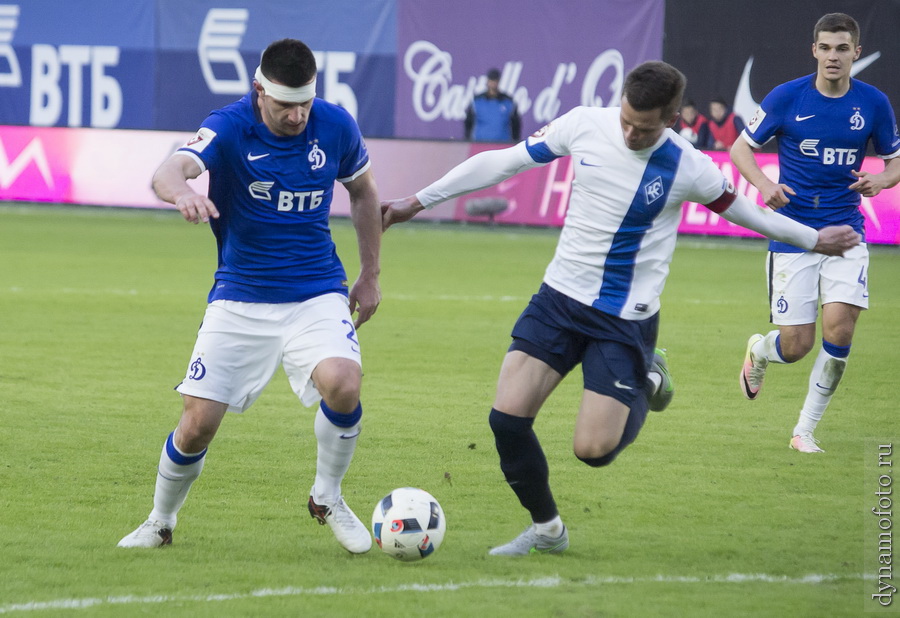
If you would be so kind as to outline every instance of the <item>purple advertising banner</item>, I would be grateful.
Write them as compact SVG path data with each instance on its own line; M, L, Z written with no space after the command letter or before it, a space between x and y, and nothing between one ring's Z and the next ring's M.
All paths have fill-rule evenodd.
M522 134L526 136L576 105L613 106L619 103L625 74L642 61L662 58L665 0L558 0L551 4L522 3L516 0L461 0L443 3L399 0L397 46L395 136L407 138L462 139L465 109L474 95L484 90L488 68L501 70L500 89L515 99L522 117Z

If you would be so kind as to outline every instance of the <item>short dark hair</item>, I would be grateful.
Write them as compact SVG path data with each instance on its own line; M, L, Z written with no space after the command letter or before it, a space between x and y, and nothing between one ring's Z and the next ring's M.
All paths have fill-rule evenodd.
M272 42L263 52L260 64L261 69L266 78L288 87L296 88L307 84L315 77L317 70L315 58L309 47L301 41L294 39L286 38Z
M686 86L686 78L679 70L667 63L660 61L648 61L637 66L626 76L623 92L630 106L638 111L649 111L655 109L661 109L663 118L674 115L680 107Z
M830 13L821 17L817 22L814 28L813 35L813 43L817 43L819 33L824 31L833 33L840 32L848 32L855 47L859 45L860 37L860 31L859 26L855 19L848 15L843 13Z

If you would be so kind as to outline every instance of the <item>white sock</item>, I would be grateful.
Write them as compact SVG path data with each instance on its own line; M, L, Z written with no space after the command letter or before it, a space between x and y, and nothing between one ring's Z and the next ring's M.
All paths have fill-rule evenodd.
M533 523L534 528L536 533L552 538L556 538L562 535L564 529L564 525L559 514L555 518L547 522L541 523Z
M162 450L159 464L154 497L154 507L149 516L150 519L166 524L173 530L177 522L177 514L183 504L194 481L199 477L205 462L206 448L200 453L190 454L182 452L174 445L174 431L168 438Z
M333 505L341 498L341 482L349 468L361 428L360 420L349 426L340 426L333 423L323 410L323 401L316 415L314 429L317 440L317 459L316 474L312 494L314 502L321 505ZM349 418L355 415L336 415L335 418L345 417ZM360 417L362 408L358 408ZM331 416L337 414L330 411Z
M818 354L809 378L808 393L796 425L793 431L793 435L814 431L831 400L845 370L850 347L834 346L823 341L823 345ZM844 356L834 356L835 352Z
M780 334L779 330L772 330L764 336L762 340L758 342L752 347L751 351L756 359L764 358L769 362L784 364L788 362L779 354L778 347L778 338Z

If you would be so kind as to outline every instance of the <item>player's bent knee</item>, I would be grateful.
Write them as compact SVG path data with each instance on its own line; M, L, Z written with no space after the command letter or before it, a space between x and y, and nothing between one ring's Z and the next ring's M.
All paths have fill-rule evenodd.
M612 463L618 455L618 452L613 452L600 457L583 457L576 455L577 458L586 464L592 467L603 467Z
M227 408L227 404L189 396L184 396L184 408L175 433L174 440L177 447L185 452L199 452L208 446L217 432Z
M576 457L583 462L593 467L601 467L607 465L613 461L617 455L624 447L621 436L616 437L605 437L601 439L590 443L580 442L576 439L573 450Z
M621 436L615 437L605 437L594 441L580 440L577 437L573 446L573 450L576 457L584 461L593 459L602 458L615 451L618 447L621 441Z
M349 414L353 412L360 402L360 389L350 387L343 385L338 386L326 389L319 388L319 391L322 396L324 402L334 411L341 414Z
M361 388L361 371L359 365L353 361L346 359L328 359L320 364L313 373L313 381L326 404L335 411L341 413L351 413L359 403Z

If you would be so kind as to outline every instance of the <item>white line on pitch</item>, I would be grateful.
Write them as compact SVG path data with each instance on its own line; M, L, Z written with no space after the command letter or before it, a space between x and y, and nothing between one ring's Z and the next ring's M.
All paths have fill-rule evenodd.
M754 583L804 585L815 585L846 580L875 580L874 576L858 574L841 575L833 574L810 574L792 577L759 573L753 574L733 573L725 575L693 576L678 576L660 575L649 577L589 576L581 581L573 581L556 576L525 580L479 580L472 582L440 584L407 584L369 588L314 587L308 588L291 586L274 589L266 588L243 593L181 596L177 595L127 596L110 596L103 598L61 599L46 601L36 601L0 606L0 614L61 609L83 609L105 605L139 605L172 603L229 601L267 597L329 596L356 594L411 592L450 592L470 588L557 588L563 586L586 586L650 584L657 583L698 584L739 584Z

